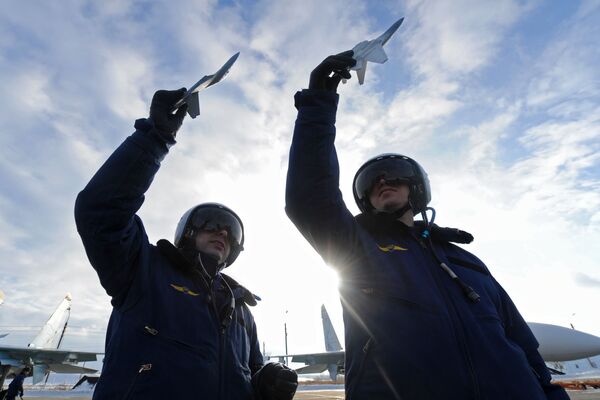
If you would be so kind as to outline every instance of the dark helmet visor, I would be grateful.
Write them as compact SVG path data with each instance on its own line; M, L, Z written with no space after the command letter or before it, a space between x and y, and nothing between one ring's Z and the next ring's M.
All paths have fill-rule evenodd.
M355 182L355 189L356 193L360 199L367 197L378 180L383 179L391 183L407 182L412 178L416 176L413 165L408 161L401 158L386 158L374 162L366 166L357 176Z
M230 242L232 246L240 246L242 242L242 238L243 232L242 227L238 219L232 214L223 209L213 208L199 208L194 213L191 220L191 225L196 229L208 231L218 231L223 229L227 231Z

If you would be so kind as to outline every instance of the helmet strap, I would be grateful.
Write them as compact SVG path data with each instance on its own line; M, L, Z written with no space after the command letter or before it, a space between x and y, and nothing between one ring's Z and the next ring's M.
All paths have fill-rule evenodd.
M183 255L197 268L204 273L207 277L212 279L218 273L227 266L227 260L219 264L218 259L214 256L200 251L196 249L194 241L187 238L186 239L183 246L180 250Z
M226 266L225 262L219 264L218 259L212 255L199 251L197 251L196 263L200 268L209 278L213 278Z
M375 213L379 215L383 215L387 217L392 220L396 220L399 219L404 216L405 213L412 209L410 202L408 203L402 207L392 212L374 210Z
M399 209L391 213L390 213L393 217L395 219L399 219L404 216L405 213L412 209L412 207L409 200L409 202L408 203Z

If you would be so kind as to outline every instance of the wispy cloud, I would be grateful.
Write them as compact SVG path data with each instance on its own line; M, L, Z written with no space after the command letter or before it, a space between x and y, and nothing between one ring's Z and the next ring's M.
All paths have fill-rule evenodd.
M575 280L578 285L586 287L600 288L600 278L595 277L582 273L577 273L575 276Z
M542 6L539 2L499 1L491 11L486 3L462 0L457 2L413 1L394 5L385 18L372 13L372 4L361 1L262 2L130 2L4 3L0 6L0 68L2 105L0 109L0 258L2 262L1 289L7 294L1 318L19 325L25 317L43 319L68 290L74 293L74 326L104 326L111 305L85 255L74 228L72 210L75 196L115 147L133 130L133 119L146 116L154 90L191 85L204 74L213 73L234 51L242 54L225 82L200 95L202 116L187 120L147 195L141 214L152 241L171 236L180 214L199 201L219 201L234 207L245 219L248 235L247 249L230 271L266 299L256 312L263 341L279 344L280 298L285 298L297 321L310 318L311 304L317 311L322 300L338 305L335 292L319 279L325 266L285 218L283 200L287 157L295 115L293 93L307 85L309 73L325 56L350 48L359 41L377 36L396 15L405 11L405 23L387 47L390 62L370 68L365 85L359 87L354 78L340 88L337 143L344 197L353 211L350 183L356 169L368 156L394 150L416 157L430 173L440 223L472 229L476 235L475 252L482 255L527 314L541 315L546 307L535 302L524 282L536 281L539 293L574 290L566 278L577 270L576 283L597 283L594 277L598 252L592 244L600 240L599 112L598 45L598 6L586 1L560 24L546 27L549 37L541 45L540 55L526 54L528 36L521 31ZM300 288L290 289L289 282L302 282L307 276L318 290L308 300ZM504 65L516 72L499 83L496 74ZM521 46L521 55L506 50ZM297 347L309 346L297 338Z

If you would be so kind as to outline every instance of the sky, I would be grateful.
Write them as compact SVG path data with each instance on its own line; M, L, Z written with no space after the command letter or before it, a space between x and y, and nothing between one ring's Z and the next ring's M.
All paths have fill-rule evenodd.
M193 120L187 117L139 212L152 244L162 238L172 239L179 217L195 204L214 200L229 206L242 217L246 232L245 252L225 271L263 299L252 309L266 353L281 354L285 350L284 323L287 327L289 353L324 351L320 307L324 303L343 344L343 326L335 272L323 262L286 217L284 199L288 154L295 118L293 93L306 87L311 70L327 56L352 48L359 41L375 38L402 16L406 20L385 47L389 60L383 65L371 64L361 87L355 76L339 88L336 146L341 167L340 185L348 209L357 214L350 187L355 172L364 161L383 152L396 152L416 158L429 174L437 224L471 231L476 241L464 247L483 260L528 321L570 326L600 337L600 173L600 2L592 1L495 0L317 1L67 1L59 2L0 2L0 288L6 295L0 310L0 332L10 333L0 344L26 345L68 291L73 297L71 319L62 347L101 352L111 305L84 253L73 219L74 199L111 152L132 132L134 119L146 117L155 90L188 87L207 74L213 73L235 52L241 55L225 80L200 94L201 115Z

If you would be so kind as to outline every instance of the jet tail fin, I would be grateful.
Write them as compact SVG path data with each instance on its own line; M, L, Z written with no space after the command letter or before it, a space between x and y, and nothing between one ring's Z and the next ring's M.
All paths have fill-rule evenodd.
M365 61L363 68L356 70L359 83L361 86L364 82L364 80L366 72L367 67L367 63Z
M65 331L70 315L72 297L68 292L54 312L47 321L38 334L29 344L28 347L34 348L53 349L57 349L59 346Z
M46 365L34 365L33 368L32 375L33 379L33 383L34 385L40 382L46 377L48 373L48 369Z
M191 118L196 118L200 113L199 99L198 92L194 92L189 96L187 100L188 108L187 112Z
M336 351L343 350L341 346L332 324L329 316L324 305L322 305L321 309L323 328L325 343L326 351Z

